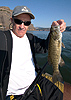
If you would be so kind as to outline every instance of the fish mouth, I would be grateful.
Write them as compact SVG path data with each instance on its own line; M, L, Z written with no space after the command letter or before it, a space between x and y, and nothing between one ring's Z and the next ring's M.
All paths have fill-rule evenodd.
M53 25L51 26L53 30L58 30L56 29L60 30L60 25L54 26Z
M50 32L52 37L53 37L54 40L57 40L61 38L62 36L60 29L60 25L56 26L51 26Z
M52 32L56 32L57 35L60 31L60 25L57 26L51 26L51 30Z

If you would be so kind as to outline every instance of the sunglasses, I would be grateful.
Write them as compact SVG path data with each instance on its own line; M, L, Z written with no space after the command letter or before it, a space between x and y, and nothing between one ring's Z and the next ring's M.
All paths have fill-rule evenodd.
M21 25L23 22L25 26L29 26L31 23L31 21L24 21L17 19L14 18L14 22L17 24Z

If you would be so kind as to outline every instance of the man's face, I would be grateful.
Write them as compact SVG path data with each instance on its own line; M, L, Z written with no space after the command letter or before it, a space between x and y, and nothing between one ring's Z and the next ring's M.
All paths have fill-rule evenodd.
M12 17L11 20L13 24L13 31L15 35L21 38L25 35L27 31L29 26L24 25L24 23L20 24L16 24L14 20ZM31 19L29 15L27 14L21 14L15 17L14 18L17 19L24 21L22 22L27 21L31 21Z

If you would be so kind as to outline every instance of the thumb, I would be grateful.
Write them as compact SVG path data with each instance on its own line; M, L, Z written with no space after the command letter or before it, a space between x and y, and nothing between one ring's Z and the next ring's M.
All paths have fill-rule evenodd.
M54 21L52 24L52 26L58 26L59 24L58 25L57 21Z

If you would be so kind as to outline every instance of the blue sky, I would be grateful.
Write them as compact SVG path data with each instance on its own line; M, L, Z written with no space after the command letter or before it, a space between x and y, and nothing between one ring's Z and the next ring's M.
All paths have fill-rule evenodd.
M15 6L22 5L24 5L28 7L29 9L30 7L30 9L35 16L35 20L32 20L32 25L33 23L35 27L46 27L46 28L51 26L52 22L60 19L64 19L66 23L67 26L71 26L71 0L0 0L0 6L6 6L10 8L12 10L13 10Z

